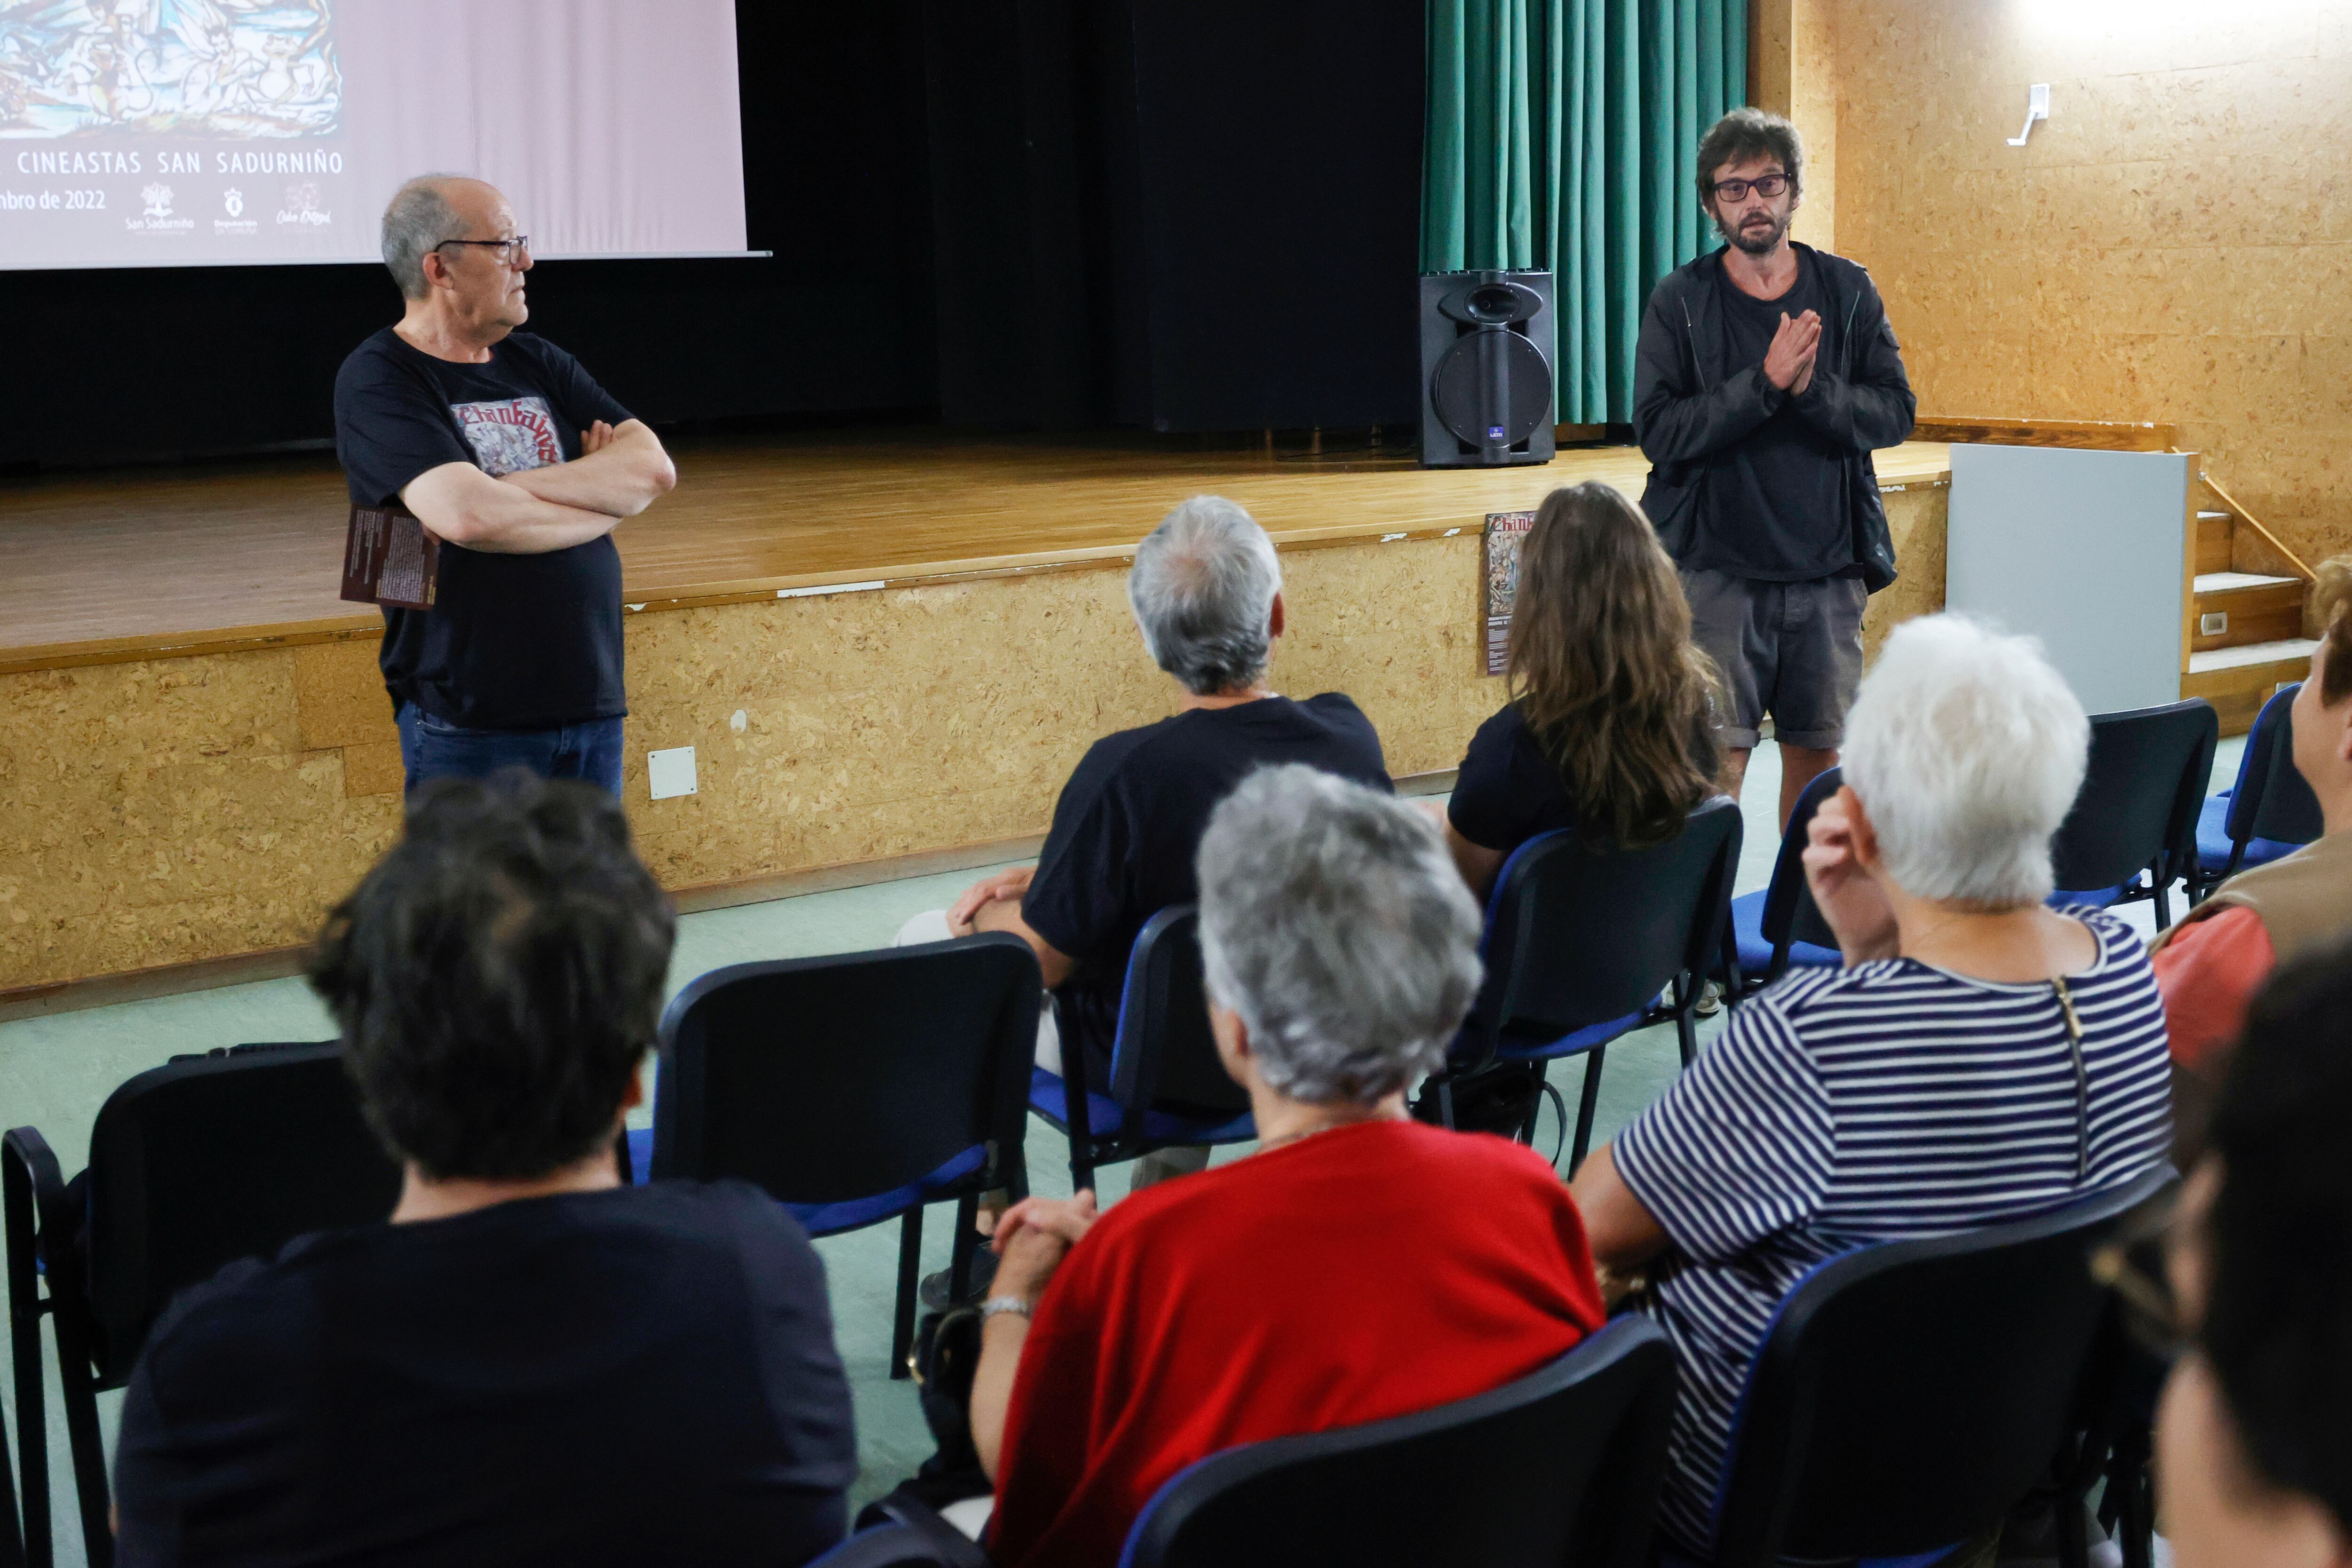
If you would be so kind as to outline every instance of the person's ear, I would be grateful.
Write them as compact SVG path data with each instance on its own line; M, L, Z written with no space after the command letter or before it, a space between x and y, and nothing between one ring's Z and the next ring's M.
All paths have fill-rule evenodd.
M1282 594L1278 590L1272 601L1269 614L1268 632L1270 639L1278 639L1284 634L1286 624L1286 604Z
M1846 797L1850 814L1852 841L1856 859L1865 870L1874 873L1884 863L1874 823L1861 798L1847 785L1843 791Z
M641 1061L638 1069L630 1074L624 1091L621 1103L621 1109L624 1115L645 1103L645 1095L643 1077L643 1065Z
M1254 1076L1253 1055L1246 1025L1237 1013L1211 1002L1209 1006L1209 1017L1221 1064L1229 1077L1244 1089L1248 1088Z

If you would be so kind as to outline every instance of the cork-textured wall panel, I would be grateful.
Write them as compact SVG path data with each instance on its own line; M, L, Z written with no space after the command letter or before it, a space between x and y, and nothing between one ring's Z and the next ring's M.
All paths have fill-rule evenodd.
M2345 455L2352 449L2352 335L2342 303L2352 292L2352 13L2338 3L2228 6L2019 5L2009 0L1839 0L1838 235L1843 250L1871 267L1900 335L1923 411L1942 415L2171 422L2217 479L2309 561L2352 547ZM2021 150L2005 144L2023 122L2027 86L2051 83L2052 113Z
M1794 240L1833 251L1837 246L1838 115L1838 0L1753 0L1750 11L1749 100L1756 106L1788 118L1797 126L1805 150L1802 200L1790 231Z
M706 886L1036 834L1045 830L1057 791L1093 739L1172 712L1177 690L1143 653L1118 570L1083 570L632 615L625 624L630 695L625 795L646 861L670 888ZM0 825L0 991L299 945L397 831L402 773L369 637L344 643L0 676L0 788L16 805ZM1276 645L1271 680L1286 695L1347 691L1372 718L1397 776L1454 768L1475 727L1503 701L1503 684L1481 675L1480 538L1461 537L1284 551L1287 635ZM1893 619L1941 604L1944 488L1927 485L1885 493L1905 575L1871 605L1872 646ZM644 772L648 749L695 747L698 793L652 802Z

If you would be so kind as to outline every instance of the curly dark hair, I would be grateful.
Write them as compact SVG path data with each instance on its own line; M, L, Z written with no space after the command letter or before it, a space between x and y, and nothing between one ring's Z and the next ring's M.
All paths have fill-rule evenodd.
M1715 172L1731 162L1759 156L1779 159L1788 176L1792 195L1802 196L1802 141L1795 126L1784 118L1753 107L1740 107L1728 111L1711 127L1700 142L1696 158L1696 183L1703 210L1713 215Z
M404 834L326 920L307 970L310 982L340 1022L346 1066L358 1084L368 1123L393 1155L436 1178L530 1179L584 1158L611 1139L628 1086L656 1037L675 920L668 899L633 852L625 816L610 796L580 782L543 780L513 770L488 782L450 779L430 783L413 802Z
M2274 975L2254 999L2214 1111L2210 1137L2222 1174L2208 1220L2210 1294L2199 1336L2253 1468L2271 1485L2312 1498L2332 1511L2340 1527L2352 1526L2352 1141L2344 1129L2352 1117L2352 945L2308 956Z

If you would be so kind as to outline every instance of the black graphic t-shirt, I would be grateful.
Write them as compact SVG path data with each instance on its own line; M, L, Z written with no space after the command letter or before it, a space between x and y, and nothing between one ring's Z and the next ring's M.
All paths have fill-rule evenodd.
M435 609L423 612L386 608L381 668L395 708L404 701L452 725L498 730L538 730L624 715L620 558L609 535L566 549L528 556L470 550L444 542ZM373 335L342 363L334 390L337 446L354 505L385 506L421 474L452 462L470 462L494 477L576 458L583 431L600 419L616 426L632 417L565 352L534 335L516 332L494 347L485 364L456 363L424 354L387 328Z

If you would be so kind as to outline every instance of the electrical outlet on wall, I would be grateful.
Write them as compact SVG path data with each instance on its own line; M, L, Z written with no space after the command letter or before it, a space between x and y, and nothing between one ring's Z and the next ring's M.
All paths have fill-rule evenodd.
M695 750L691 746L649 752L647 758L650 798L656 800L697 793L697 778Z

